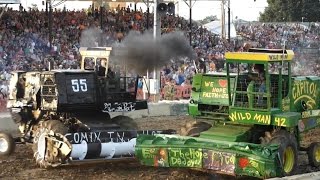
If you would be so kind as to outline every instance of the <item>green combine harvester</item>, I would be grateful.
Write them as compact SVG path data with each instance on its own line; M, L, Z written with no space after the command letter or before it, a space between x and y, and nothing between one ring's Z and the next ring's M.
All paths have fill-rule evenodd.
M310 165L317 167L320 165L320 140L319 132L320 116L319 97L320 77L314 76L291 76L291 62L294 56L293 51L279 49L275 50L259 49L250 49L249 52L232 52L226 53L226 62L227 72L218 74L198 74L194 76L192 86L192 93L189 105L189 114L197 119L194 123L190 123L181 128L180 135L140 135L137 139L135 151L137 157L143 165L159 167L181 167L204 170L213 173L218 173L236 176L249 176L263 178L287 176L295 173L298 165L298 151L307 151Z

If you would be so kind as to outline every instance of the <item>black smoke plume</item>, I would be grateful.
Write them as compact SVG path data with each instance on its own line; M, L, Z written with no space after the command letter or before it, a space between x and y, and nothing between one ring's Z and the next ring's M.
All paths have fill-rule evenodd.
M121 43L120 47L114 47L114 56L110 58L112 62L116 59L121 59L125 64L129 70L132 70L141 75L147 71L159 70L162 67L172 61L176 61L182 58L187 58L192 59L193 55L193 50L186 38L182 32L176 32L165 34L155 40L153 36L152 32L138 33L140 32L131 31L124 39Z
M97 45L101 43L102 42L98 42L101 40L102 36L101 30L99 28L95 27L91 27L87 29L83 31L82 30L80 41L80 46L83 47L94 47L99 46Z

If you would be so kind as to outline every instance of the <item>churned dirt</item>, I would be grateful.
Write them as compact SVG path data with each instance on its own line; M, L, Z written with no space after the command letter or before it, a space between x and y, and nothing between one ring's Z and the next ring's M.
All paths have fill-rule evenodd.
M101 180L104 179L108 180L115 179L115 180L122 179L128 179L132 180L139 179L139 180L144 179L148 180L161 179L210 179L210 175L202 172L195 171L184 169L160 169L138 165L140 164L134 160L111 162L101 162L77 165L68 165L50 169L41 169L36 166L33 157L31 147L24 145L17 145L15 153L9 157L0 157L0 179L24 179L28 180L33 179L63 179L67 180L72 179L97 179ZM138 125L139 129L143 130L152 129L172 129L179 130L181 126L192 119L186 116L182 116L178 117L150 117L135 119Z
M35 179L39 180L43 179L66 180L78 179L119 180L124 180L128 179L133 180L182 180L186 179L195 180L203 180L212 179L216 180L223 179L235 179L232 177L216 175L211 175L207 173L188 169L164 168L157 168L142 166L137 162L133 160L132 161L108 162L98 162L86 164L61 166L57 168L49 169L41 169L36 166L33 157L31 147L24 145L17 145L15 153L8 157L0 157L0 179L8 180L15 179L22 179L31 180ZM153 129L172 129L179 130L181 126L188 122L194 121L193 119L187 116L175 116L169 117L147 117L134 120L138 123L138 128L142 130ZM298 174L317 171L320 169L313 168L307 165L307 156L304 154L300 154L300 164Z

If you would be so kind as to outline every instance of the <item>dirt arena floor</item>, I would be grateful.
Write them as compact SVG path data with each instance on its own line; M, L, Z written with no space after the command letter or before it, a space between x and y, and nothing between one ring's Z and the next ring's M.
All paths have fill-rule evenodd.
M11 157L0 157L0 179L9 180L13 179L38 180L44 179L61 180L85 179L108 180L114 179L115 180L121 179L126 180L185 180L183 179L194 180L220 179L224 180L235 179L234 177L215 175L211 175L207 173L194 170L185 169L163 168L156 168L141 166L137 161L113 162L105 162L93 163L78 165L67 165L52 169L41 169L36 166L32 154L31 147L24 145L19 145L16 147L16 151ZM148 117L137 119L135 119L138 125L140 130L155 129L174 129L179 130L182 125L194 119L186 116L173 116L165 117ZM307 157L305 153L301 153L299 157L300 165L297 174L300 174L310 172L319 171L319 169L308 166Z

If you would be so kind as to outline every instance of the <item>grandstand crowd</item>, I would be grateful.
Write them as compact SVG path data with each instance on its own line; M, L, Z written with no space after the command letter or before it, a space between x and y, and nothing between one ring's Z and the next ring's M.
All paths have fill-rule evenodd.
M16 70L22 70L26 71L35 70L42 70L48 68L50 58L54 58L54 68L74 69L79 68L80 56L78 50L80 46L81 32L86 29L93 27L100 28L100 12L97 10L89 12L85 10L81 11L58 10L53 12L53 23L52 30L53 40L50 45L49 39L48 20L48 12L31 9L27 10L20 8L19 12L8 8L1 18L0 25L0 74L2 91L7 91L6 86L10 77L10 72ZM229 42L218 35L212 33L197 23L193 23L192 30L192 46L197 58L182 61L178 61L165 65L161 71L163 89L165 85L176 86L181 86L190 85L192 76L199 70L211 73L224 70L224 53L227 51L243 51L249 47L276 48L282 48L285 40L286 48L293 49L296 54L294 69L297 74L320 74L319 57L303 51L305 49L311 48L320 50L319 40L320 28L314 24L311 24L307 27L298 23L236 23L237 37L233 39ZM102 32L106 38L102 40L104 45L108 45L122 41L129 31L134 30L144 32L147 28L147 24L152 28L153 26L153 14L149 15L149 23L147 23L147 16L146 12L139 11L135 11L129 8L117 8L116 10L103 11L103 25ZM181 17L175 16L165 16L161 18L162 33L168 33L176 30L183 31L188 38L190 30L189 21ZM307 71L302 67L308 67Z

